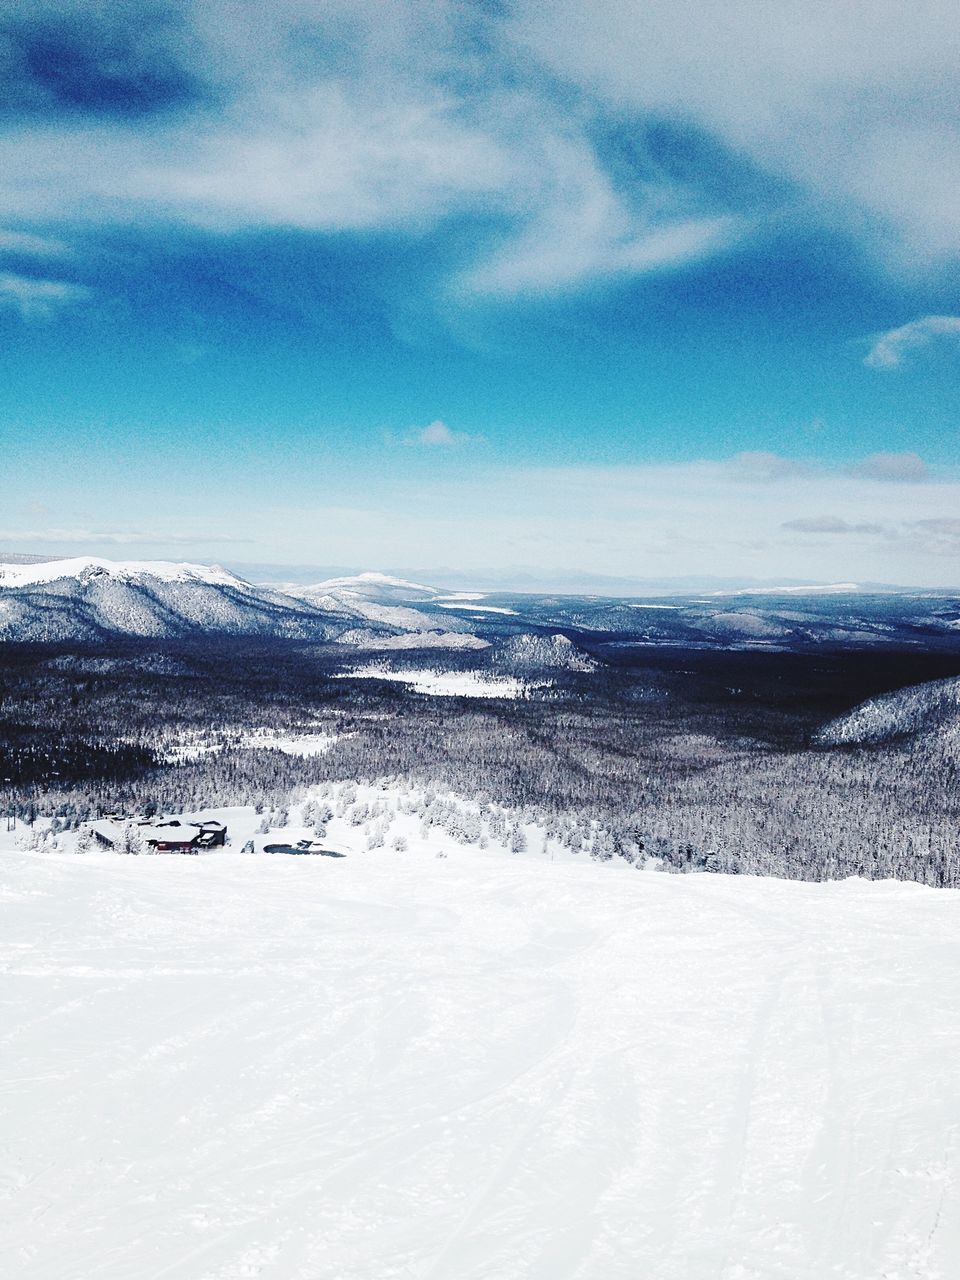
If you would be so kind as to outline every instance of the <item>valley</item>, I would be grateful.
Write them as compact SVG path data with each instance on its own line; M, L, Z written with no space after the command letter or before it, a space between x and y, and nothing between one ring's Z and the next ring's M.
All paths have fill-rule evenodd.
M6 568L0 601L56 587L62 617L89 619L95 604L104 627L94 640L84 628L53 641L9 640L0 647L0 777L11 822L38 816L69 832L103 812L168 812L227 806L288 809L316 786L403 784L469 797L503 809L510 824L535 828L555 851L670 870L775 875L808 880L895 876L937 886L960 884L957 701L952 692L960 672L958 601L946 593L778 593L639 601L463 592L469 599L377 574L327 582L296 597L197 566L128 566L83 562L65 579L63 564ZM141 634L137 601L169 591L164 634ZM253 611L227 616L221 594ZM111 600L113 629L105 630L104 598Z

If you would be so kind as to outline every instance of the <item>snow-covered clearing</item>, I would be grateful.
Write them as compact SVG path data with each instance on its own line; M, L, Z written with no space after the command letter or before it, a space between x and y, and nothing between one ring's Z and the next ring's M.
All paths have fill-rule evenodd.
M437 696L451 696L485 698L520 698L532 688L541 687L514 677L500 676L494 677L482 672L470 671L447 671L396 669L378 666L366 666L339 673L334 678L351 679L375 679L410 684L416 692Z
M255 729L249 731L211 735L200 733L183 733L175 742L164 749L163 756L167 761L187 761L228 749L277 750L286 754L304 757L323 755L337 741L338 735L324 732L298 732L280 733L267 729Z
M325 754L337 740L338 735L323 733L278 734L269 733L247 735L239 745L248 749L273 749L293 756L310 757Z
M517 611L508 607L473 604L438 602L438 607L446 609L460 610L472 613L481 613L517 616Z
M851 882L827 885L640 873L622 864L558 863L449 846L445 860L425 850L358 852L346 859L19 854L4 845L0 868L3 1019L0 1273L23 1280L598 1280L925 1280L955 1275L960 1249L960 1100L953 1080L960 1053L960 895L902 884Z

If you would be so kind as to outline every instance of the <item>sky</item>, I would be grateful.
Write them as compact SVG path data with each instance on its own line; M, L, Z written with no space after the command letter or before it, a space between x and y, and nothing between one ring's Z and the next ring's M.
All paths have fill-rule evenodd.
M183 559L232 565L440 572L504 581L706 576L960 587L960 30L954 2L713 0L274 0L36 0L0 2L0 549L20 553Z

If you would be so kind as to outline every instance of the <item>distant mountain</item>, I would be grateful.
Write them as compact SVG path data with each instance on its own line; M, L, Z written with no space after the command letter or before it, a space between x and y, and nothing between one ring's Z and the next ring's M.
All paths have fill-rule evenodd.
M362 628L342 637L342 642L372 648L410 647L416 644L414 637L423 635L425 647L465 647L462 638L470 635L471 629L467 622L429 608L439 593L432 587L379 573L369 572L353 576L333 578L308 586L287 585L284 590L318 608L347 616L365 624ZM399 646L395 643L399 638L405 642Z
M379 573L333 577L308 585L255 585L223 567L161 561L113 561L90 556L56 560L20 556L0 563L0 641L93 643L117 635L170 639L212 633L325 641L365 649L487 649L512 666L583 670L583 648L601 660L627 647L793 651L855 647L960 652L960 599L943 593L849 593L840 589L804 593L785 588L743 596L623 597L540 595L473 590L445 593L420 582Z
M371 602L390 603L428 602L439 594L436 588L378 572L365 572L358 575L335 577L298 589L298 594L311 595L321 595L344 592Z
M0 587L28 586L49 583L65 579L84 581L103 578L126 582L135 582L147 578L167 582L244 585L243 580L221 567L161 561L122 562L89 556L50 560L24 556L17 560L0 563Z
M0 551L0 565L19 565L40 563L50 561L48 556Z
M336 634L346 620L271 589L255 587L222 568L166 562L115 562L91 556L63 560L0 564L0 640L29 642L95 641L114 635L173 638L208 632L242 635L263 635L322 640Z

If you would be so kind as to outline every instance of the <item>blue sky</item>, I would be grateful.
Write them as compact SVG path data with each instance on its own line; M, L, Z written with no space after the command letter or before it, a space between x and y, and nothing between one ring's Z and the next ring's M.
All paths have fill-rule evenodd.
M0 548L17 551L419 570L446 567L493 575L591 573L642 578L705 574L958 585L960 544L960 66L953 4L700 2L406 3L209 0L199 3L0 2L0 442L6 475L0 510Z

